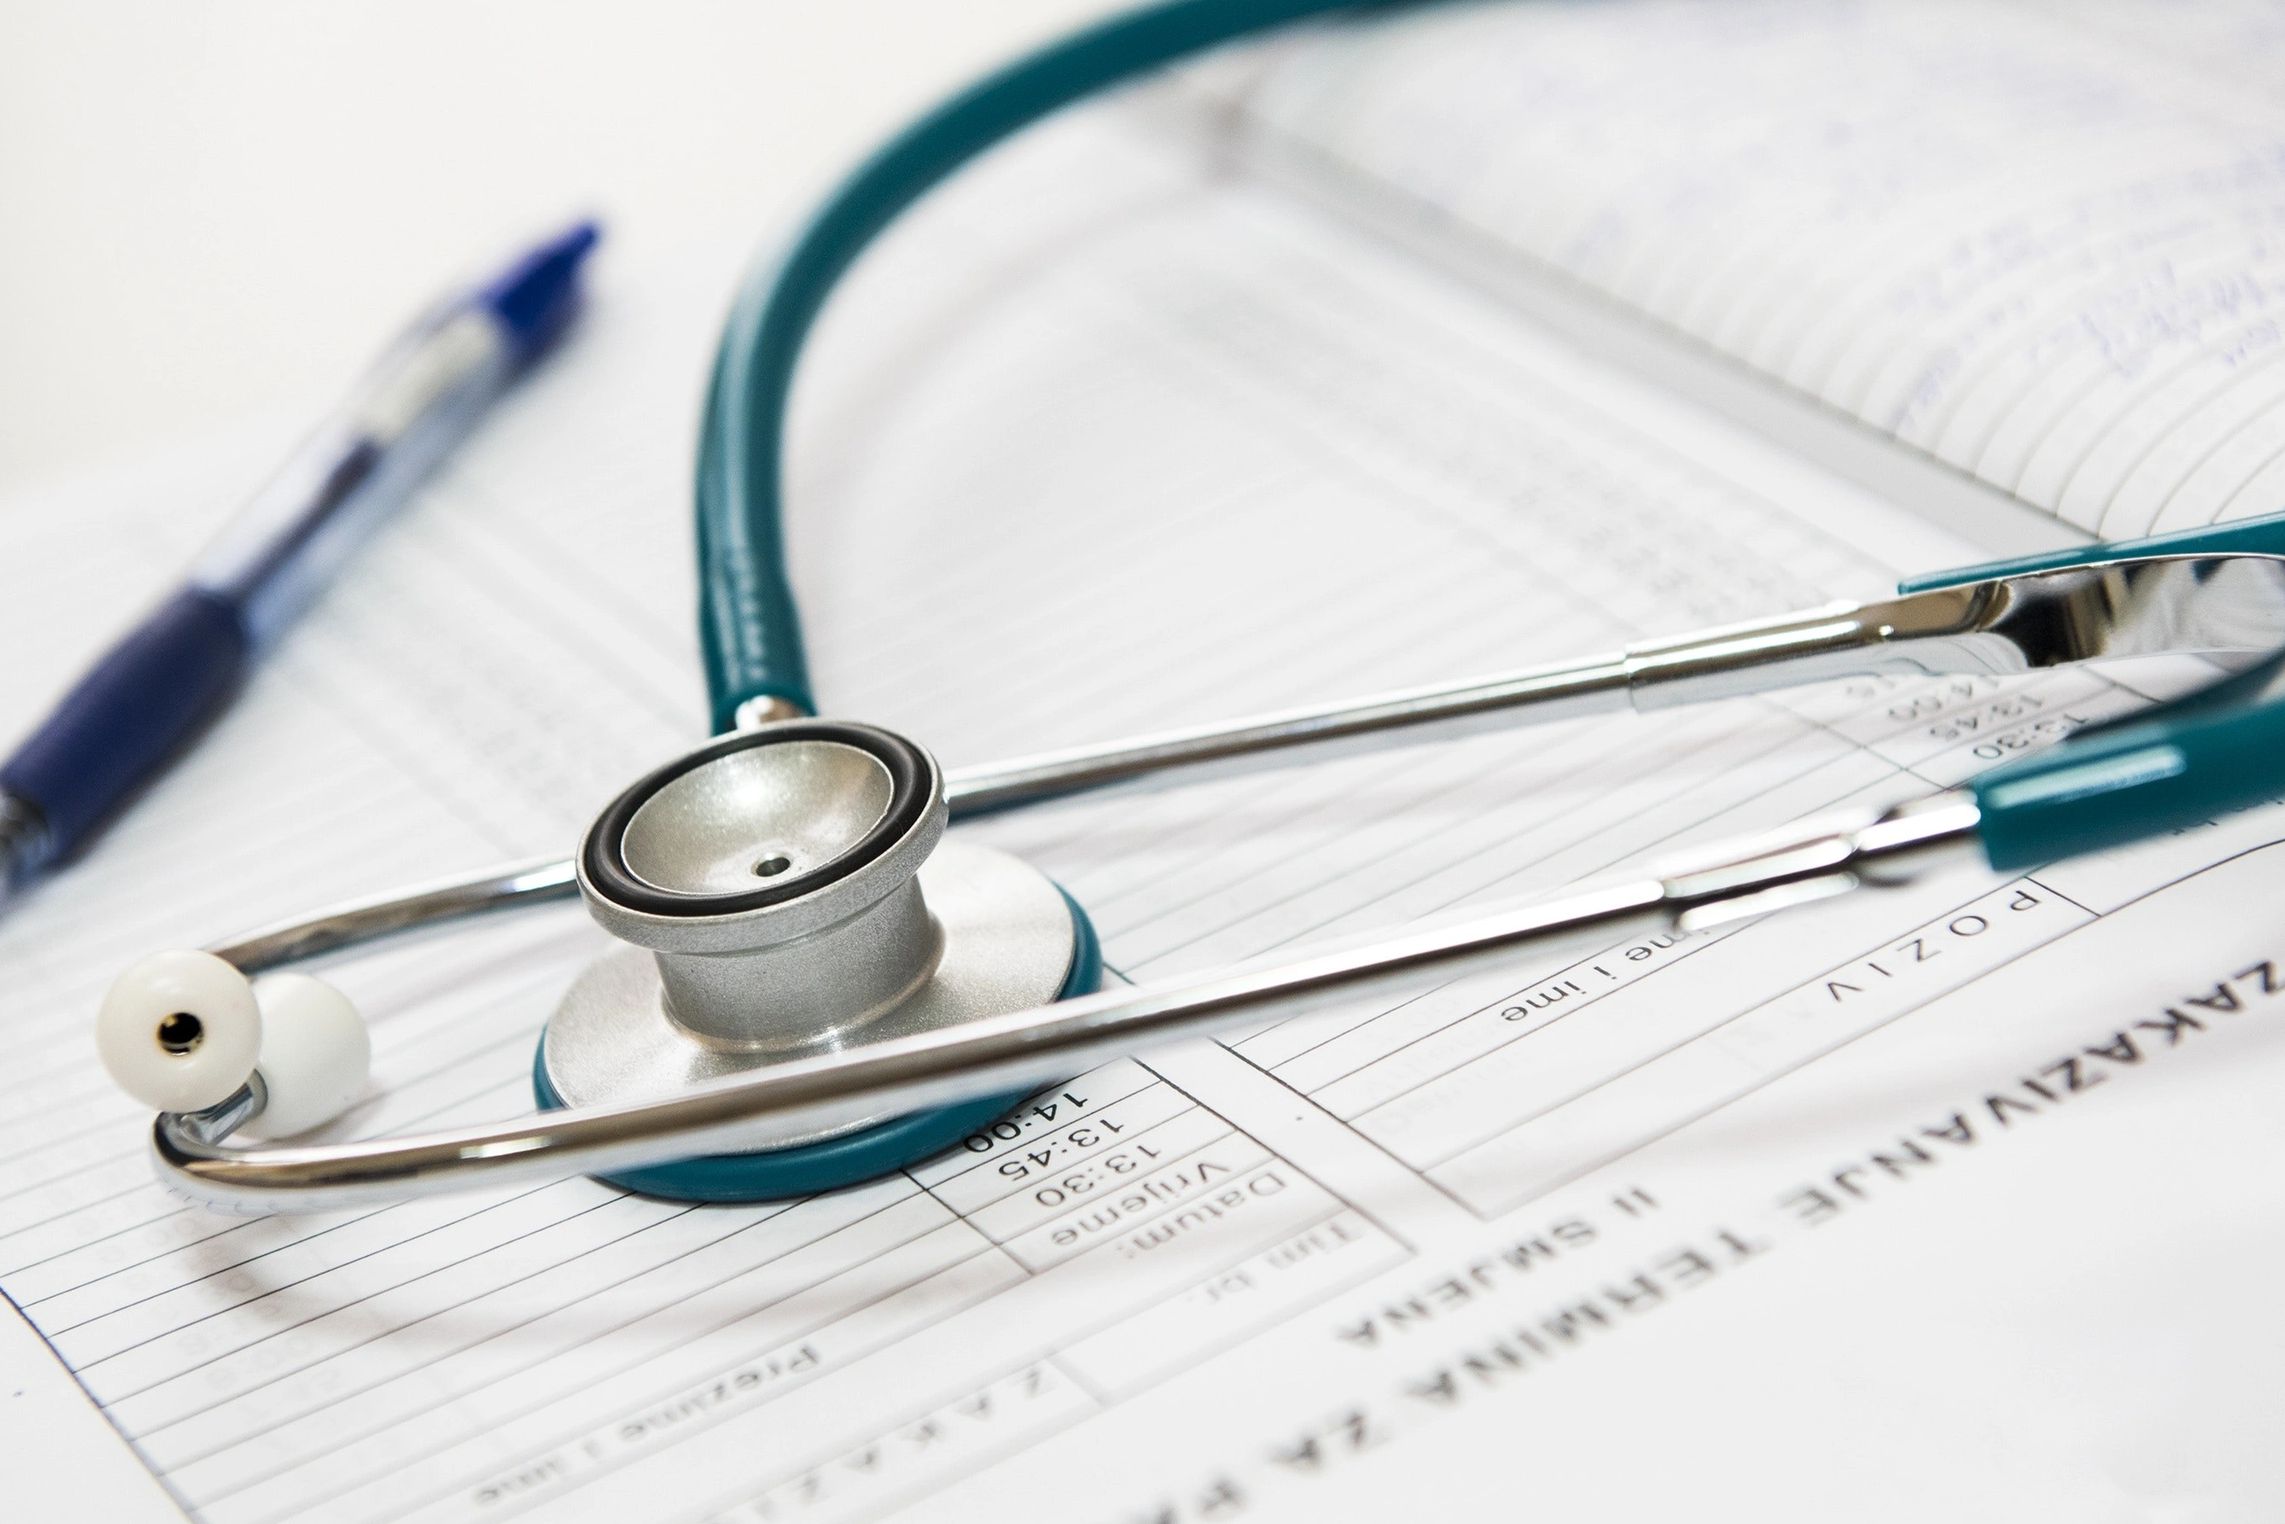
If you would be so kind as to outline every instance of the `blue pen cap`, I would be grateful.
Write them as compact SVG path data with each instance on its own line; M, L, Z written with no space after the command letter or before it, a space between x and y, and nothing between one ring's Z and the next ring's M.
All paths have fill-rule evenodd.
M582 221L553 239L529 251L478 292L474 303L490 312L508 334L519 366L533 360L559 335L578 305L580 268L600 237L600 228L594 221Z

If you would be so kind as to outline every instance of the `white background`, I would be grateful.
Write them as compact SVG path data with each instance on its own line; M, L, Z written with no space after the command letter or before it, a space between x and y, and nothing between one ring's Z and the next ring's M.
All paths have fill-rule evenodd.
M180 0L0 0L0 494L157 448L250 413L316 413L408 314L447 281L584 210L607 220L610 260L638 264L701 239L755 239L905 116L1003 56L1114 6L1106 0L682 0L640 4L349 0L182 4Z

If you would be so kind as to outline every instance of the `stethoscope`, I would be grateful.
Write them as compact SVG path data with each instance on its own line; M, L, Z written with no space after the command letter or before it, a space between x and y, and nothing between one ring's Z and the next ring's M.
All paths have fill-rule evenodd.
M840 275L897 214L966 161L1033 120L1137 74L1233 38L1348 5L1332 0L1177 0L1094 26L982 80L907 129L843 183L782 259L750 280L727 324L706 406L697 477L701 628L717 736L628 786L592 823L574 860L528 863L323 912L213 949L156 953L121 974L98 1015L104 1062L125 1089L160 1109L153 1144L162 1179L199 1201L237 1210L328 1209L437 1190L584 1173L665 1198L741 1202L828 1190L903 1168L984 1128L1028 1092L1130 1052L1401 985L1575 942L1585 951L1655 927L1715 925L1973 860L2006 873L2184 828L2275 797L2285 766L2285 516L2026 558L1908 581L1894 599L1826 607L1659 641L1608 655L948 773L917 743L875 726L815 717L779 536L781 462L789 388L808 329ZM1522 722L1719 699L1847 675L2018 674L2091 659L2201 652L2243 669L2187 699L2075 734L1958 787L1890 810L1826 818L1628 880L1279 963L1099 992L1100 960L1087 916L1051 879L1013 856L945 834L953 819L1157 774L1237 767L1478 733ZM289 1137L337 1117L365 1086L369 1038L344 995L285 965L417 928L576 895L619 942L577 977L544 1029L533 1068L540 1113L520 1121L369 1142L243 1146L232 1136Z

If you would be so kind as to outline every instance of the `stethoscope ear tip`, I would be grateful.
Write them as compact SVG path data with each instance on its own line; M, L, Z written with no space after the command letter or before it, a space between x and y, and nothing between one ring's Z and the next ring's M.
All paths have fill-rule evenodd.
M266 1097L262 1110L243 1124L241 1130L260 1139L297 1136L335 1120L363 1095L370 1070L371 1044L366 1023L346 994L326 981L299 972L281 971L260 975L252 985L264 1027L257 1067L265 1083Z
M364 1021L346 995L322 980L301 973L275 972L251 980L231 962L205 950L173 949L148 955L123 970L104 997L96 1021L97 1049L106 1070L127 1094L161 1112L197 1112L226 1103L260 1072L263 1103L240 1127L255 1137L286 1137L333 1121L363 1092L370 1067L370 1040Z
M141 957L119 974L107 991L97 1014L96 1039L101 1061L115 1082L138 1101L163 1112L198 1111L225 1101L243 1087L256 1067L262 1036L261 1014L249 979L235 966L209 952L172 948Z

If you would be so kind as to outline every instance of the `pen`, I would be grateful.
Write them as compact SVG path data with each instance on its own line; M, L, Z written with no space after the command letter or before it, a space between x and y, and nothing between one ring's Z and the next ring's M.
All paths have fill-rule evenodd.
M577 306L580 266L599 236L595 225L583 223L523 254L484 285L444 300L418 319L365 374L347 399L198 557L179 586L102 656L0 768L0 902L76 851L141 787L153 779L232 697L247 669L305 606L355 544L397 505L502 392L561 333Z

